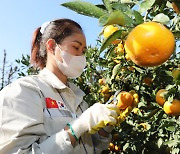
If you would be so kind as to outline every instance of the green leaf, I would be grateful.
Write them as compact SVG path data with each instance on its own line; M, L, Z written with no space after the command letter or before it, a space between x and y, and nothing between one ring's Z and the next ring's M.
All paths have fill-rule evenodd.
M168 16L162 13L161 13L157 15L153 18L153 21L159 22L163 24L169 24L170 20Z
M112 80L116 77L116 74L117 76L119 69L120 71L121 64L116 64L118 65L115 65L112 71L111 81Z
M167 91L163 91L165 92L161 92L160 95L160 96L164 98L167 94L169 92Z
M168 76L172 76L172 71L165 71Z
M63 3L61 5L74 11L80 14L92 17L99 18L105 14L106 12L106 11L98 7L93 4L86 2L76 0L76 1L69 2Z
M112 8L109 0L103 0L103 2L107 10L110 12L112 11Z
M126 143L123 147L124 152L130 145L128 144L130 143Z
M138 24L139 24L143 22L143 17L138 11L134 10L131 9L128 5L120 3L113 3L112 6L113 9L122 11L124 13L135 20L137 25Z
M138 11L134 10L133 12L135 19L137 25L143 23L144 22L143 17Z
M100 49L100 53L101 52L106 49L109 45L111 45L113 41L121 37L122 32L123 31L120 30L116 31L105 40L102 45Z
M160 148L163 142L163 139L161 138L159 138L157 144L158 144L158 148Z
M175 131L175 127L174 126L170 126L165 129L172 132L174 132Z
M121 0L121 3L134 3L133 0Z
M136 68L134 69L140 73L144 73L144 70L138 67L134 66L132 67Z
M177 144L177 141L175 140L171 140L164 142L164 144L169 146L173 146Z
M103 16L99 18L99 22L100 26L102 26L114 24L122 25L120 26L128 25L128 26L132 24L133 20L121 11L119 10L115 10L117 11L114 11L110 13L108 13Z
M140 13L143 13L150 9L155 2L155 0L144 0L140 5L140 11L139 9Z
M174 35L176 39L180 39L180 32L173 32Z
M117 3L113 3L112 6L112 8L116 10L120 10L120 11L128 13L128 15L133 13L133 9L132 11L130 7L129 8L127 4Z
M179 148L175 148L172 150L172 154L179 154L180 150Z
M168 100L166 101L171 102L173 101L173 96L168 97Z

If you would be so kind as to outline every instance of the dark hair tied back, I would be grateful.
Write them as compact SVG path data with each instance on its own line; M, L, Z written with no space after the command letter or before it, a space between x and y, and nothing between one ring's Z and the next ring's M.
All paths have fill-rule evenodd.
M48 39L53 39L58 43L60 44L65 38L71 35L80 31L83 32L81 26L77 23L74 21L70 19L56 19L58 20L51 21L45 28L42 35L41 31L40 33L41 27L38 28L34 31L32 40L31 53L31 63L37 68L43 69L46 65L47 58L46 43Z

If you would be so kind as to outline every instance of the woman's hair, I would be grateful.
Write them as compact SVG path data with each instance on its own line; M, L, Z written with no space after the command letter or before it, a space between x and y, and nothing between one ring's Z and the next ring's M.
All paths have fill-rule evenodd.
M38 28L34 31L32 40L31 53L31 63L36 67L42 69L46 66L47 57L46 44L46 43L48 39L53 39L59 44L67 37L71 35L80 31L83 32L83 31L80 25L74 21L69 19L59 19L49 22L43 31L42 33L41 28L41 27Z

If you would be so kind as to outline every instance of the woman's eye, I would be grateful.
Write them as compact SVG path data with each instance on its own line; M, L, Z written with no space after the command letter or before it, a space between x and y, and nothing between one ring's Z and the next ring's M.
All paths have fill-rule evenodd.
M77 51L79 48L74 46L74 47Z

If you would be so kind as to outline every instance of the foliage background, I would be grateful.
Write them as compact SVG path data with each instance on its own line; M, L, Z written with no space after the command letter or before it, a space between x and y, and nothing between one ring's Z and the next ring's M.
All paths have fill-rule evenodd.
M179 153L180 145L180 120L179 116L170 116L165 113L162 107L157 104L155 98L156 94L159 89L165 89L169 91L165 98L169 101L171 101L175 98L180 100L180 84L179 80L174 79L171 71L180 67L180 54L176 51L168 61L161 65L156 67L145 68L137 66L131 61L126 59L125 53L117 54L116 49L117 45L113 45L112 42L117 39L124 41L131 30L137 25L147 21L156 21L163 24L172 31L175 37L177 46L180 39L180 18L179 14L180 6L180 1L143 0L145 1L118 0L103 0L101 5L95 5L81 1L74 1L62 4L64 6L81 14L97 18L97 19L102 27L102 33L98 37L97 45L94 47L89 47L86 54L87 58L87 66L85 72L75 81L87 94L85 99L90 105L96 102L104 103L118 90L122 90L127 91L134 90L138 93L140 100L136 112L132 112L128 118L118 127L116 127L112 133L113 137L112 142L117 148L112 148L105 151L102 153L126 153L130 154L151 153L163 154L170 153ZM115 25L120 29L105 40L103 36L103 27L111 24ZM150 78L152 82L148 83L143 82L145 78ZM99 79L104 79L105 81L104 86L99 83ZM110 91L103 93L103 87L108 87ZM178 9L173 8L175 3Z

